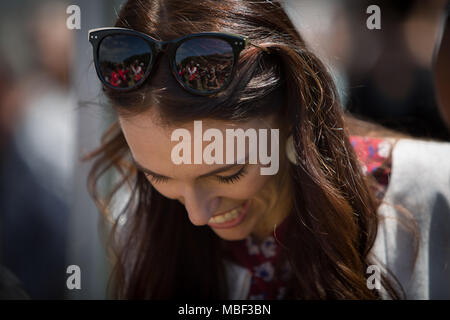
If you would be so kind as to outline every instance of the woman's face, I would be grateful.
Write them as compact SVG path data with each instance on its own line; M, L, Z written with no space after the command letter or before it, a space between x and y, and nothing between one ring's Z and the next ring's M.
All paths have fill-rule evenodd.
M258 238L262 238L270 234L276 224L280 224L286 213L286 208L282 208L288 201L278 201L276 196L280 194L279 181L281 169L274 175L261 175L260 168L270 165L248 164L248 160L243 164L232 163L216 164L206 164L204 160L199 164L184 164L174 164L172 150L181 140L171 141L171 137L174 130L182 128L190 132L192 160L194 156L194 144L200 141L194 134L194 122L188 123L178 127L162 126L152 119L158 119L156 112L151 110L131 117L119 117L119 121L133 158L138 168L145 173L150 183L165 197L180 201L185 207L190 221L197 226L208 225L220 237L226 240L242 240L251 234ZM271 143L280 143L270 141L270 129L276 128L274 119L268 118L254 120L244 123L237 123L205 119L201 122L203 134L209 128L219 129L223 134L224 139L223 148L223 159L226 159L225 129L258 129L269 129L268 134L267 150L271 151ZM211 141L204 141L201 147L203 152ZM245 154L247 157L249 150L247 146ZM237 151L235 155L237 160Z

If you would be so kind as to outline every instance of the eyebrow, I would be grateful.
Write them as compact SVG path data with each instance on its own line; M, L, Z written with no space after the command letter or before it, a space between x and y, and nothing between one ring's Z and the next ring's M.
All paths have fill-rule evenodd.
M248 160L249 156L248 154L244 160L244 164L232 164L216 169L212 171L199 176L199 177L196 178L202 178L226 171L230 169L238 166L245 165ZM137 168L139 170L143 172L157 177L170 179L172 178L157 173L147 168L146 168L139 163L132 157L132 160Z

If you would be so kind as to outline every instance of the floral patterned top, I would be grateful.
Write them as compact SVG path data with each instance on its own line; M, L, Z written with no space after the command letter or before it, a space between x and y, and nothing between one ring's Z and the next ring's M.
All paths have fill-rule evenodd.
M280 247L275 238L280 238L286 225L285 221L274 230L274 234L268 237L258 244L250 236L244 240L236 241L226 241L227 249L231 256L234 262L246 268L251 272L252 276L249 293L247 298L251 300L268 300L283 299L285 294L287 282L289 280L290 272L287 262L281 266L279 278L276 275L275 269L276 263L280 259ZM388 185L391 168L391 159L388 157L392 148L392 141L387 139L363 137L359 136L351 136L350 141L354 149L361 164L362 169L365 174L370 174L376 179L377 183L374 190L377 197L382 198Z
M364 174L370 174L375 178L377 183L374 187L375 196L380 199L383 198L387 188L391 171L392 161L391 157L389 157L393 146L394 141L391 139L375 138L356 136L351 136L350 141L360 162Z

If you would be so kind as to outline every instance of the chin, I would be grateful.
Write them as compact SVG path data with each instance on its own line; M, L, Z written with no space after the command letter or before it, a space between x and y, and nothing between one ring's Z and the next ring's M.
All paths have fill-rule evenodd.
M224 240L231 241L243 240L250 236L251 233L256 221L253 215L245 217L247 218L240 224L232 228L225 229L211 228L216 234L218 236Z
M243 230L219 230L213 229L217 236L224 240L229 241L234 241L243 240L247 238L250 234L250 232Z

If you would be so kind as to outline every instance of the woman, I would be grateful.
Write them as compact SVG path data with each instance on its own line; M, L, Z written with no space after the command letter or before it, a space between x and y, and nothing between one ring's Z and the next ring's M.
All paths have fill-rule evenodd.
M191 60L190 64L187 69L188 72L189 82L192 88L197 88L198 73L198 69L193 60L192 62Z
M213 66L209 71L207 78L208 80L208 87L210 88L214 88L218 87L217 80L216 76L215 69Z
M93 57L101 80L103 71L98 67L115 49L111 44L116 37L145 46L154 57L141 82L125 91L116 90L104 83L106 93L119 118L104 135L101 147L89 156L96 159L90 175L90 189L101 210L108 215L114 193L127 183L133 188L130 201L112 231L115 257L113 279L115 297L161 299L180 298L353 299L402 298L402 286L380 261L389 262L373 252L376 238L382 253L388 240L377 237L379 218L377 210L381 202L373 192L384 182L366 177L352 144L368 143L369 147L384 142L350 138L333 82L323 65L307 48L278 2L187 0L130 0L121 9L116 26L128 28L91 31L90 38L96 52L111 49ZM247 146L241 158L225 146L207 154L208 143L233 129L252 130L267 138L274 132L275 140L259 140L257 147L273 150L271 156L279 155L276 174L261 174L269 163L250 163L252 145ZM193 56L203 59L222 59L224 64L235 62L221 88L201 91L179 76L176 66ZM98 180L112 167L123 176L107 199L102 199L96 187ZM391 159L388 152L379 158L375 170L385 179ZM180 152L178 132L194 143ZM231 153L231 163L210 162L211 158L227 157ZM197 153L204 156L193 163L180 163L178 159L191 160ZM205 139L199 150L196 138ZM375 271L375 283L367 278ZM209 138L202 135L201 129L210 133ZM408 245L413 249L413 241L408 240ZM203 32L220 32L213 35Z
M135 82L139 82L143 75L143 71L141 66L139 65L139 61L137 60L135 60L135 62L132 66L133 76L134 76L133 78Z

